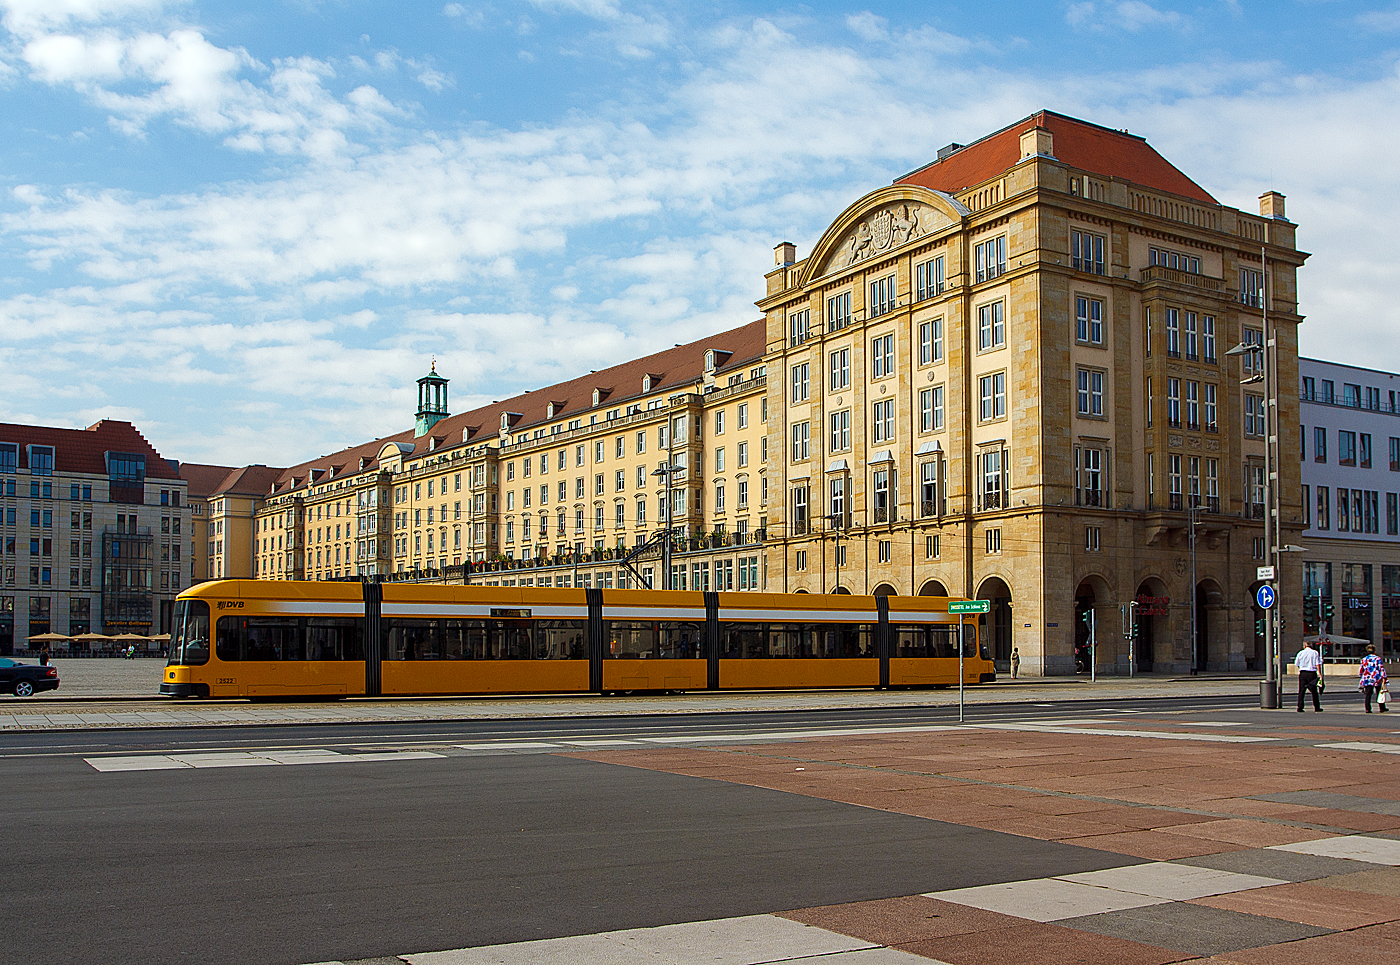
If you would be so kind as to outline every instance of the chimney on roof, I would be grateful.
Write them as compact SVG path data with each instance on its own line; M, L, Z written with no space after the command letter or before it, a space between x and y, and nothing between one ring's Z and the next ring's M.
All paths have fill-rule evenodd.
M963 149L965 145L959 143L953 142L938 150L937 155L937 160L940 161Z
M775 246L775 266L782 267L786 267L795 264L796 257L796 248L793 243L784 241Z
M1259 197L1261 217L1279 220L1287 220L1285 216L1285 196L1275 191L1269 191Z
M1053 157L1053 135L1049 130L1039 127L1035 127L1023 133L1020 138L1020 159L1023 160L1027 158L1036 156Z

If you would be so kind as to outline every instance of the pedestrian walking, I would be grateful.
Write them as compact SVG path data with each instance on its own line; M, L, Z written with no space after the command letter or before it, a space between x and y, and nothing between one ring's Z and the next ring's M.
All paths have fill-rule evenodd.
M1306 640L1304 648L1296 654L1294 662L1299 678L1297 712L1304 713L1305 693L1311 692L1315 712L1322 712L1319 694L1319 688L1322 678L1322 657L1316 649L1316 642Z
M1380 701L1381 694L1387 692L1387 676L1383 660L1376 654L1374 645L1366 645L1366 655L1361 661L1359 675L1359 688L1364 696L1366 713L1372 713L1372 699L1377 697L1380 713L1388 712L1387 702Z
M1014 680L1018 677L1020 662L1019 648L1013 647L1010 659L1011 672L1011 676Z
M39 656L39 661L41 666L48 666L50 662L50 652L48 644L44 644L41 649Z

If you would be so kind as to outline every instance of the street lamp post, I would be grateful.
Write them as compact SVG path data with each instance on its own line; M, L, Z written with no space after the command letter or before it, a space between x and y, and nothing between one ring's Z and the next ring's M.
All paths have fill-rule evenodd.
M1191 574L1191 587L1189 597L1191 644L1191 663L1190 674L1195 676L1198 672L1199 657L1198 652L1197 601L1197 538L1196 534L1198 505L1198 497L1194 494L1187 497L1191 501L1189 507L1189 539Z
M673 589L671 570L672 538L673 533L672 516L672 476L678 468L669 460L651 473L658 478L664 477L666 485L665 492L662 502L665 526L662 547L662 588L668 590Z
M832 513L825 517L828 525L836 531L835 540L836 547L835 552L835 588L834 593L839 593L841 587L840 580L841 557L840 550L840 542L843 530L843 513Z

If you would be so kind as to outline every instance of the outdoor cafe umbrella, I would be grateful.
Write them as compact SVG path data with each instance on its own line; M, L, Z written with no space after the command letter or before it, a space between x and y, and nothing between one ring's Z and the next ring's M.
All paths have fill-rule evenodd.
M162 643L169 642L170 638L170 633L164 633L156 635L147 638L153 642L158 642Z
M29 642L51 643L67 641L71 638L55 633L49 632L28 637Z
M121 643L140 642L148 642L150 638L142 635L127 633L122 633L111 638L113 641Z
M111 640L111 637L98 633L88 632L72 637L73 642L91 643L107 641Z

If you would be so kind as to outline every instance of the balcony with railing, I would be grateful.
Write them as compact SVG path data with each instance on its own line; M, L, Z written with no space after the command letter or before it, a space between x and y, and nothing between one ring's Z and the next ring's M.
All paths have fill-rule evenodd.
M1192 288L1212 293L1225 294L1227 290L1225 279L1198 273L1188 272L1157 265L1145 267L1140 270L1140 279L1143 284L1165 283Z

